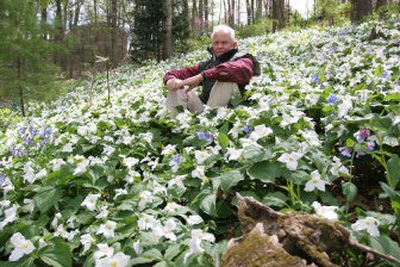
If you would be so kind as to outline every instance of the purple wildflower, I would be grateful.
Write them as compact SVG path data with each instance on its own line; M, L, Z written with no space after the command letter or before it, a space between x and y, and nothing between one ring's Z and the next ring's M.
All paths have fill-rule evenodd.
M20 134L21 136L25 134L26 130L26 128L25 127L21 127L20 130Z
M199 138L208 142L212 142L213 141L213 137L212 133L203 131L199 131L198 134L198 136Z
M245 126L241 129L246 133L250 133L253 129L246 125L247 126Z
M317 83L319 83L319 75L317 74L312 74L311 77L312 82Z
M365 128L359 131L358 132L357 136L357 140L359 143L364 141L366 138L370 136L370 132L368 128Z
M375 147L375 145L376 145L374 141L368 141L366 145L367 150L369 151L373 151Z
M366 153L362 150L360 149L356 151L356 158L358 158L358 157L366 155Z
M337 98L334 94L330 94L328 98L327 97L327 101L333 104L336 104L337 102Z
M180 156L177 154L176 156L175 154L171 161L172 162L176 163L177 164L181 163L180 162Z
M349 148L347 147L343 147L339 148L339 150L341 154L342 155L349 158L351 157L351 152Z
M7 177L6 175L0 175L0 186L4 183Z
M380 78L386 79L390 77L390 75L389 71L386 70L382 72L380 76L382 77Z
M23 151L22 151L18 149L11 148L11 151L10 151L13 156L16 157L20 157L24 156L24 155Z

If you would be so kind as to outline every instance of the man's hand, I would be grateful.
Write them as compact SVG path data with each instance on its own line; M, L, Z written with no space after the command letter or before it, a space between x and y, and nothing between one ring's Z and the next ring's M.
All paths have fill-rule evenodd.
M192 91L191 90L199 85L203 80L203 76L200 74L194 76L189 78L182 81L182 85L183 87L187 86L186 92Z
M168 80L166 84L167 88L170 90L175 91L182 88L183 87L182 82L182 80L175 78Z

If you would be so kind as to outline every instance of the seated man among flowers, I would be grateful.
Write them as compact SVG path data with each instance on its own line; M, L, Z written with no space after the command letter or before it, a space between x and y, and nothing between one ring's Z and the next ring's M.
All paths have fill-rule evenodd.
M260 75L259 65L255 57L247 53L239 53L234 31L231 27L224 25L219 25L214 28L211 36L212 42L211 48L208 49L211 56L208 60L197 65L167 72L164 77L164 83L169 90L166 101L167 107L174 116L176 115L176 107L180 106L193 112L200 113L204 110L204 103L210 107L223 106L227 106L230 102L231 98L244 92L245 87L249 82L253 75ZM192 89L201 84L202 90L200 96L193 92Z

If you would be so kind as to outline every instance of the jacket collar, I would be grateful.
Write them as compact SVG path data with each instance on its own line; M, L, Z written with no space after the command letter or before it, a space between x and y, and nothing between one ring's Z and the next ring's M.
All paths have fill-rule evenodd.
M206 48L211 55L213 60L222 60L220 61L228 60L232 57L238 52L238 48L234 48L226 52L218 57L217 58L213 51L211 47Z

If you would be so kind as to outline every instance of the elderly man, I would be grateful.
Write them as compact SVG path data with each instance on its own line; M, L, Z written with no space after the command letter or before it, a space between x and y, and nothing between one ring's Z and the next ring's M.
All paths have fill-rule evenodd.
M211 36L212 42L212 46L208 49L211 55L210 59L197 65L167 72L164 77L164 83L169 90L166 101L166 105L173 115L176 115L176 107L181 106L193 112L199 113L204 110L204 104L212 107L221 106L227 106L233 96L242 94L245 87L249 82L253 75L259 75L260 70L259 65L255 58L250 54L238 52L237 43L233 29L225 25L219 25L215 27ZM203 89L199 96L191 90L201 84Z

